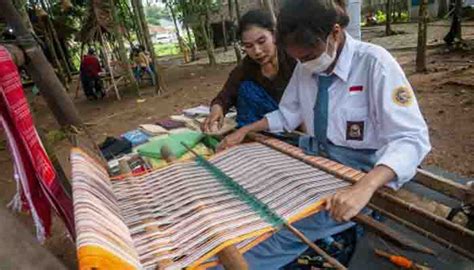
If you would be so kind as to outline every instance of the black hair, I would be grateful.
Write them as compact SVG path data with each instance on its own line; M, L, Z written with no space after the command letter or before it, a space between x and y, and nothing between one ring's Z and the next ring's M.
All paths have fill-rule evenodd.
M88 54L92 55L95 54L95 49L91 47L91 48L88 49Z
M275 24L272 19L271 13L261 10L251 10L246 13L242 16L238 26L238 30L237 34L241 39L243 32L244 32L253 26L256 26L267 30L273 33L275 30Z
M345 10L345 4L344 0L291 0L286 1L279 14L277 28L277 40L280 45L285 46L291 43L307 47L312 47L319 41L325 41L332 30L334 25L339 24L343 28L347 26L349 22L349 18Z

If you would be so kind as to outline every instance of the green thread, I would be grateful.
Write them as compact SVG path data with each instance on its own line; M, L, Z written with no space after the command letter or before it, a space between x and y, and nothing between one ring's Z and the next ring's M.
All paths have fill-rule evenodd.
M279 229L281 227L287 222L271 209L243 187L223 172L217 167L209 162L204 158L198 155L196 157L196 163L203 167L213 175L227 188L235 194L238 198L244 202L262 218L275 227Z

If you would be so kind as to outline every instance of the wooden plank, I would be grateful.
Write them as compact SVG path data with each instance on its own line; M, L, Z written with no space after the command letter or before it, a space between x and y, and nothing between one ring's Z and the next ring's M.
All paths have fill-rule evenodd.
M217 254L219 261L223 266L226 270L244 270L248 269L248 267L247 263L238 249L233 245L230 246L225 248Z
M448 196L455 199L459 200L468 204L474 204L474 190L469 189L466 185L459 184L451 180L437 175L422 169L418 169L417 173L414 180L418 183Z
M67 269L61 262L46 249L40 245L36 239L34 238L29 229L12 215L7 210L4 206L0 206L0 237L2 244L0 248L0 269L36 269L40 270L45 269L59 269L57 270Z
M375 194L371 200L371 204L409 223L413 224L422 229L450 243L453 250L464 256L474 259L474 232L466 229L441 217L436 218L430 213L413 205L400 203L395 196L388 197L384 196L383 191Z

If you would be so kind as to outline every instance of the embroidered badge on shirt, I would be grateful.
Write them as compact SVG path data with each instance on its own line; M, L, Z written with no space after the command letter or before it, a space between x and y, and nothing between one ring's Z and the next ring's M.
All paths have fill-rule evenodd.
M413 92L410 88L405 86L400 86L402 87L395 88L393 91L392 98L394 103L400 106L407 107L411 106L413 104L414 96Z
M362 141L364 136L364 122L362 121L358 122L354 122L348 121L347 123L346 140L351 140Z

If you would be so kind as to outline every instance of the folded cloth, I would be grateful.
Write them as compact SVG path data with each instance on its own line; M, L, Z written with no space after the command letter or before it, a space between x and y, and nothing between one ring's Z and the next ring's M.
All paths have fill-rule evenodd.
M169 133L169 131L162 127L158 125L150 124L142 124L144 125L140 125L140 129L145 133L152 136L160 135Z
M170 119L165 119L161 120L158 120L156 124L168 130L174 129L181 128L185 127L185 123L177 121Z
M200 142L204 135L201 133L190 131L188 132L184 132L177 134L171 134L167 137L155 140L150 141L150 142L138 147L137 151L141 156L159 159L161 159L161 148L166 145L170 150L172 155L179 158L185 154L188 150L180 143L185 143L188 147L193 147Z
M132 149L132 143L129 141L125 139L120 139L112 137L107 137L105 141L99 146L101 151L103 155L106 160L110 160L119 156L125 154L131 153Z
M133 146L137 146L145 143L149 141L150 136L143 132L137 129L138 130L133 130L125 133L120 136L132 143Z

